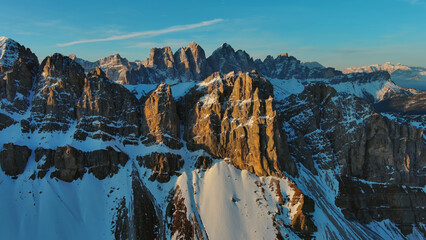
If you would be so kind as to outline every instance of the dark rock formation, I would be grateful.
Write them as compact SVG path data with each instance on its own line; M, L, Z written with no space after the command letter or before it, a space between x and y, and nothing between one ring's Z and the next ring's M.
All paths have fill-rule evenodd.
M425 145L423 137L423 130L417 128L411 125L405 124L400 125L378 114L374 114L365 121L365 126L358 135L359 139L353 144L348 153L348 157L341 159L343 164L343 174L375 182L422 186L426 185L426 169L423 167L426 166Z
M132 225L133 230L130 239L160 239L164 236L162 223L161 218L161 213L157 212L154 199L150 192L144 185L140 179L139 175L135 172L133 172L132 177L133 203L132 201L133 209L133 213L130 221Z
M194 167L197 168L201 168L204 172L212 166L213 161L209 156L205 156L203 155L199 157L198 157L196 162L195 163Z
M102 70L96 67L92 72L88 73L84 81L84 87L82 95L77 104L77 109L76 113L78 121L77 129L73 137L79 140L85 140L87 136L97 139L107 140L111 140L117 137L124 137L127 143L136 142L140 134L140 120L141 114L139 102L134 95L129 92L126 88L107 79Z
M340 180L339 187L339 194L335 204L340 207L347 218L353 221L358 221L364 224L368 224L372 221L380 221L389 219L399 227L404 235L412 233L413 224L419 228L426 235L426 229L419 224L423 224L426 220L426 210L423 205L426 201L426 195L421 188L412 188L401 185L391 184L391 185L362 183L362 181L354 181L352 178L344 177Z
M187 214L188 210L185 204L185 199L179 186L177 186L175 190L174 197L167 208L167 217L171 219L170 226L171 232L171 236L175 236L175 239L186 239L184 240L198 239L203 240L208 238L207 234L201 230L202 223L199 222L197 218L193 215L189 220Z
M31 118L27 121L31 124L30 129L34 130L38 128L40 132L65 131L69 129L70 125L76 118L76 113L75 102L82 94L84 83L84 70L79 64L67 57L58 54L54 54L46 59L41 63L42 72L39 76L33 101L33 105L31 111Z
M180 137L179 119L177 113L176 104L172 95L170 87L168 84L160 84L157 88L150 93L144 104L144 113L145 117L143 123L144 133L146 133L145 138L143 142L148 144L157 143L163 143L172 148L181 148L183 144L179 141Z
M313 234L317 231L317 228L312 220L312 216L315 210L315 202L310 198L302 193L302 191L298 188L297 188L295 184L290 185L290 186L294 192L293 196L290 200L290 206L298 205L296 212L293 217L291 224L291 229L299 236L304 239L312 239Z
M386 118L374 112L371 106L364 100L351 96L339 96L333 88L320 84L314 84L306 87L304 91L297 96L293 95L279 108L280 113L286 120L291 154L313 172L316 172L312 161L315 161L320 169L340 169L339 193L336 204L344 209L344 213L347 218L365 223L375 220L391 219L400 227L404 234L411 232L413 224L424 222L424 217L409 215L414 212L420 216L424 216L424 210L417 208L424 203L425 193L404 185L424 187L426 179L424 149L423 131L407 124L400 124ZM375 182L374 187L362 182L364 181ZM404 215L400 211L407 211Z
M31 154L32 150L25 146L20 146L12 143L8 143L3 145L3 149L0 153L0 164L2 169L7 175L15 177L18 175L23 173L27 164L29 158Z
M0 104L0 108L10 112L24 113L27 109L29 105L29 100L30 92L33 86L33 83L39 71L39 64L36 56L30 49L26 48L13 40L5 37L0 37L0 99L2 100L2 104Z
M160 182L167 182L171 179L169 178L177 173L176 172L180 170L184 163L181 156L176 154L168 153L161 153L156 152L149 154L142 157L138 157L138 161L140 166L144 166L152 170L152 174L149 179L152 181L156 180Z
M149 57L146 61L142 62L142 65L148 68L154 69L161 73L161 74L158 75L163 75L163 81L167 78L174 78L177 74L176 70L174 66L174 59L173 54L170 47L165 47L161 48L152 48Z
M252 58L244 51L241 50L235 51L229 44L225 43L220 47L214 51L211 56L207 58L207 60L211 68L212 72L219 72L224 74L228 73L232 71L241 71L246 72L255 69L254 63Z
M131 78L129 79L127 74L133 69L137 68L137 64L133 62L129 62L126 58L122 58L119 54L115 54L98 60L94 62L87 61L76 57L73 53L69 57L78 63L84 68L85 72L89 72L93 71L97 67L101 68L106 74L107 78L121 84L129 84L144 83L142 82L134 82Z
M207 61L204 50L195 42L191 42L186 48L181 47L178 51L175 52L174 57L175 66L177 70L184 78L188 79L197 80L201 80L208 76L206 75L211 72L210 66Z
M116 209L117 210L113 224L112 231L116 239L145 239L149 240L160 239L165 239L164 228L161 217L162 216L161 212L156 207L154 198L149 191L144 185L136 171L133 171L131 176L132 196L128 203L126 203L126 198L122 199ZM130 209L126 206L130 204Z
M56 169L51 175L51 177L55 177L64 181L70 182L82 177L86 173L86 169L98 179L103 179L117 173L120 165L124 166L127 162L129 158L125 153L117 151L110 147L105 150L103 149L90 152L84 152L68 145L63 147L59 147L55 150L46 149L40 148L36 149L36 162L38 162L37 168L40 169L38 173L38 178L43 178L48 170L52 167Z
M423 102L426 96L426 92L423 92L415 94L408 94L406 92L398 94L392 94L382 101L379 102L374 105L375 109L380 112L395 112L400 113L422 115L426 114L426 104Z
M229 74L223 77L218 72L212 75L201 83L201 87L195 86L180 104L181 114L185 121L185 137L191 150L203 149L220 158L230 158L233 164L241 169L246 169L258 175L281 175L282 170L294 175L298 174L293 160L289 157L285 137L281 135L273 99L273 87L266 79L260 78L256 72L245 74L241 72L237 74ZM195 106L189 112L186 106Z
M10 126L16 122L10 117L4 114L0 113L0 131Z

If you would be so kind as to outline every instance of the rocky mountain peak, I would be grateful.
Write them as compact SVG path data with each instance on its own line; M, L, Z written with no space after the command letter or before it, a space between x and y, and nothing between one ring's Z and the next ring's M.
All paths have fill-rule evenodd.
M12 39L3 36L1 37L0 38L0 67L5 68L10 68L13 66L14 62L18 60L19 56L19 49L20 45Z
M8 111L19 112L21 113L26 110L29 104L29 101L28 97L32 88L34 80L38 74L39 68L38 60L35 54L31 52L31 50L23 46L11 39L6 37L0 37L0 98L7 100L0 103L0 108Z
M101 68L97 67L96 66L93 70L88 73L87 72L87 77L90 78L92 76L97 76L97 77L106 79L107 77L105 73Z
M142 63L146 66L144 67L162 69L173 68L174 64L174 60L172 51L170 47L166 46L167 47L159 48L152 48L148 59L144 62Z
M204 149L214 156L222 158L230 158L231 163L241 169L246 169L260 176L269 175L281 175L283 170L292 175L298 175L293 160L289 158L285 137L280 131L277 114L274 107L273 88L270 82L260 77L256 72L248 73L238 72L225 75L215 73L192 89L183 101L181 115L186 116L185 137L190 149ZM189 112L184 106L195 106Z
M83 80L85 76L84 71L80 64L68 57L58 53L56 53L44 59L41 65L42 73L43 77L61 78L64 81L66 81L78 88L82 88L83 84Z
M163 143L172 148L180 148L181 144L178 140L180 136L179 118L178 118L175 101L172 94L170 86L167 84L163 83L150 93L144 104L145 121L143 124L144 132L146 135L145 143L151 144L154 143Z

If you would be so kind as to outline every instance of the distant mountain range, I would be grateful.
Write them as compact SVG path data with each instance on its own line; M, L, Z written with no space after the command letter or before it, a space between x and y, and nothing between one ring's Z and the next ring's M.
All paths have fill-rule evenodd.
M422 67L412 67L399 64L394 65L389 62L387 62L379 66L378 64L360 67L351 67L344 70L343 69L343 73L347 74L354 73L367 72L386 71L391 74L391 78L394 82L402 87L407 88L414 88L420 90L426 90L426 68Z

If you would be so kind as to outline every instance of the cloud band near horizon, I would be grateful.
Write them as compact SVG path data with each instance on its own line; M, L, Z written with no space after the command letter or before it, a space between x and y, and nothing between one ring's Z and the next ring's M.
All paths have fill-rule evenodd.
M199 23L183 25L178 25L170 27L164 29L147 31L141 32L137 32L123 35L107 37L108 38L91 39L74 41L65 43L60 43L56 45L59 47L64 47L79 44L97 42L115 41L138 37L145 36L151 37L169 33L183 31L198 28L207 26L212 25L225 20L221 19L212 19L214 20L204 21Z

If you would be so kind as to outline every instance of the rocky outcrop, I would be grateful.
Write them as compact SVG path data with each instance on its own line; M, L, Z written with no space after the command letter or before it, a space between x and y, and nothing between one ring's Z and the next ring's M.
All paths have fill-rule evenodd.
M164 231L161 217L161 213L156 208L154 197L151 194L140 179L139 175L134 171L132 174L132 179L133 201L132 203L133 207L133 213L131 219L132 228L133 230L130 239L160 239L164 238Z
M304 239L312 239L313 235L317 230L317 228L312 219L313 218L313 214L315 210L315 202L310 198L302 193L302 191L298 188L297 188L295 184L291 184L290 186L294 193L289 201L290 207L296 207L296 211L293 215L291 222L291 229L299 236Z
M182 74L185 79L201 80L208 76L206 74L211 72L210 66L207 62L204 50L195 42L191 42L186 48L182 47L177 51L175 52L174 56L174 60L177 71Z
M426 173L423 167L426 163L424 154L425 148L422 130L407 124L400 124L373 112L372 107L363 100L349 96L343 97L338 95L334 89L320 84L309 85L299 96L292 95L286 104L280 108L280 112L295 132L290 137L291 149L306 167L313 171L313 164L311 156L334 156L341 167L341 171L343 175L354 177L375 182L399 184L418 186L424 186ZM327 160L323 161L317 157L317 163L324 169L338 167Z
M140 134L140 124L141 112L139 102L134 95L129 92L126 88L107 79L106 76L101 69L96 67L92 72L88 73L84 81L84 86L82 95L76 106L76 115L78 120L77 129L73 137L79 140L84 140L88 137L105 140L111 140L120 137L124 138L125 143L136 143Z
M143 127L145 135L143 142L147 144L158 143L163 143L172 148L178 149L182 147L182 143L180 141L180 133L179 120L176 108L176 104L172 95L171 89L168 84L161 84L154 90L148 94L148 98L145 100L144 107L144 117Z
M37 175L40 179L44 177L51 167L54 167L54 171L52 172L51 177L55 177L64 181L69 182L82 178L87 171L99 179L103 179L118 172L120 165L124 166L127 162L129 158L125 153L117 151L110 147L105 150L103 149L90 152L84 152L73 147L69 146L62 146L64 147L59 147L55 150L39 148L35 149L36 162L38 163L37 167L38 171Z
M275 109L273 97L273 87L268 81L260 77L256 72L248 73L239 72L238 74L230 74L223 76L218 73L212 75L191 90L180 104L182 118L185 119L185 138L190 149L204 149L214 156L221 158L229 158L234 165L241 169L246 169L258 175L281 175L282 170L293 175L297 174L294 161L289 157L285 137L281 134ZM186 106L195 106L189 112Z
M171 219L170 223L171 235L175 239L198 239L202 240L204 239L208 239L207 233L201 230L202 223L200 223L193 213L188 217L188 210L185 204L185 199L179 186L175 188L174 196L167 208L167 218Z
M126 58L122 58L119 54L115 54L98 60L94 62L87 61L83 59L79 58L74 54L71 54L69 57L78 63L84 68L85 72L89 72L93 71L97 67L101 68L106 74L107 78L118 83L123 84L129 84L144 83L142 82L132 82L132 79L129 79L127 75L131 70L137 68L138 64L133 62L129 62Z
M15 123L14 119L4 114L0 113L0 131L10 126Z
M413 225L424 222L424 217L414 217L411 213L423 215L425 211L416 207L424 203L425 193L419 190L415 190L417 186L423 188L426 174L425 169L423 131L407 124L400 124L374 112L372 107L364 100L351 96L340 96L333 88L320 84L314 84L306 87L302 94L290 96L279 108L279 112L286 120L286 126L291 154L313 172L316 172L314 163L321 169L339 169L340 173L338 194L336 204L343 209L346 218L366 223L376 220L390 219L400 227L404 234L411 232ZM406 211L407 215L400 216L400 211Z
M149 240L160 239L165 239L165 231L162 221L162 213L157 208L155 204L155 199L140 179L138 173L134 170L131 175L131 181L132 191L130 200L124 198L119 202L113 223L112 231L116 239L145 239Z
M228 44L224 42L218 49L213 52L211 56L207 58L207 60L211 68L212 72L219 72L224 74L228 73L232 71L241 71L246 72L255 69L254 61L245 51L241 50L236 51Z
M39 132L66 131L70 128L70 124L76 119L76 110L75 102L82 94L84 83L84 70L79 64L67 57L65 57L60 54L54 54L46 59L41 63L42 72L38 78L30 119L27 120L20 124L32 130L38 129Z
M381 112L392 112L417 115L422 115L426 114L426 106L423 100L426 96L426 92L421 92L414 94L410 94L405 91L402 92L389 94L384 100L379 102L374 105L376 111Z
M5 37L0 37L0 97L2 104L0 104L0 108L10 112L14 112L22 114L26 111L29 105L29 100L30 92L33 86L33 83L39 71L39 64L36 56L30 49L26 48L13 40Z
M142 65L148 68L154 69L158 71L163 77L163 81L167 78L174 78L177 74L176 70L174 66L175 64L173 54L170 47L164 47L162 48L152 48L148 59L147 60L142 62Z
M372 107L363 100L352 96L339 96L334 88L321 84L312 84L305 87L302 93L288 97L285 102L278 104L278 110L279 114L284 120L284 127L286 130L289 141L290 151L293 156L312 172L316 172L314 161L323 169L333 169L339 167L327 156L335 156L344 157L349 148L349 144L353 142L359 136L353 132L359 128L360 120L365 119L373 113Z
M1 168L7 175L12 176L16 178L18 175L23 173L26 167L29 158L32 152L28 147L24 146L16 145L12 143L8 143L3 145L3 149L0 153L0 162Z
M343 174L374 182L400 184L418 186L424 186L426 183L426 169L423 168L426 164L425 147L423 136L423 130L407 124L399 124L376 113L365 120L365 127L361 129L358 141L351 147L347 158L340 159L343 164Z
M184 163L181 156L176 154L168 153L162 153L154 152L149 155L146 155L142 157L138 157L138 161L140 166L144 166L152 170L152 174L149 179L152 181L156 180L160 182L168 182L171 176L176 175L179 170L181 169Z
M212 166L213 161L209 156L201 155L203 156L199 156L196 161L194 167L203 170L201 171L206 171L208 169Z
M389 219L396 224L404 235L412 234L413 228L413 224L426 235L426 230L424 226L426 219L426 210L423 206L426 201L426 193L420 188L407 187L403 185L370 183L366 183L361 181L354 181L352 178L344 177L339 181L339 194L335 204L340 207L346 218L352 221L358 221L364 224L368 224L372 221L381 221Z

